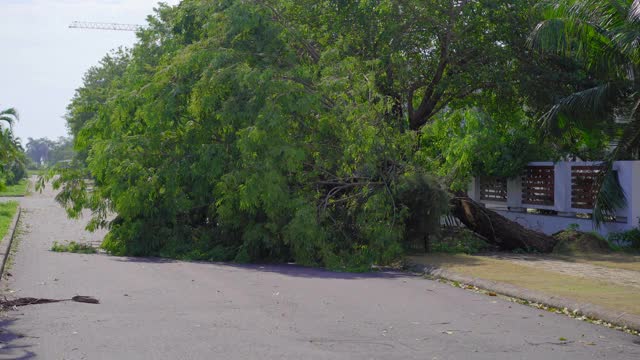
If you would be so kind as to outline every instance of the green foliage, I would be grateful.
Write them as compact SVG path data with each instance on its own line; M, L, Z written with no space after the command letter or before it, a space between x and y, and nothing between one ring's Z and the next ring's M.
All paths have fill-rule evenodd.
M18 202L12 201L8 202L0 202L0 241L6 236L9 228L17 211L18 207Z
M531 37L531 45L535 50L560 56L582 64L589 77L590 81L572 93L556 100L543 119L549 132L558 136L570 136L575 128L590 130L595 136L590 137L590 141L598 141L598 136L606 140L615 139L616 148L606 156L606 173L600 183L601 188L596 199L594 218L598 226L624 204L624 195L616 177L612 176L613 161L638 159L640 155L640 113L638 109L640 84L637 80L640 63L640 53L637 46L639 13L637 0L600 1L596 0L561 0L545 2L545 20L539 23Z
M190 259L248 261L287 261L351 271L367 271L373 263L389 263L402 254L402 242L412 221L423 231L437 232L439 216L447 210L447 196L414 159L415 134L389 122L392 101L379 90L376 79L382 65L377 59L349 56L336 44L318 49L317 57L311 56L305 42L282 21L274 21L274 10L253 2L229 1L186 1L174 8L162 6L132 51L111 55L89 73L69 108L68 120L75 137L76 159L71 163L59 164L49 176L61 191L57 199L76 218L85 207L94 213L88 228L108 227L110 231L101 247L116 255L153 255ZM111 212L118 214L114 221L108 221ZM410 214L424 214L419 221Z
M29 177L33 177L34 176L39 177L43 176L47 173L47 169L31 168L28 166L27 172L27 176Z
M423 130L421 155L424 163L447 180L452 190L465 190L472 176L512 177L518 175L528 162L534 161L551 160L557 156L552 150L538 142L536 128L521 111L502 117L498 115L493 117L477 108L447 111L426 127Z
M440 253L457 254L461 253L466 254L476 254L489 249L489 245L483 240L470 231L463 228L461 231L456 231L446 235L430 243L430 251L434 253Z
M115 254L241 261L288 261L352 271L367 270L373 263L386 264L401 255L405 240L438 233L440 215L447 211L447 195L430 174L447 175L447 184L460 189L465 178L480 171L495 175L515 173L517 168L540 154L534 131L521 105L533 101L528 93L565 93L564 77L554 86L532 86L534 76L522 76L522 68L535 69L548 76L548 59L537 53L523 55L530 27L537 19L531 6L535 1L436 1L230 0L186 0L174 7L160 5L132 49L115 51L88 72L68 108L67 121L74 140L75 160L57 165L48 176L61 191L57 199L74 218L87 208L94 214L88 228L109 227L103 247Z
M508 59L506 63L495 64L503 73L502 77L495 77L488 87L455 101L438 114L422 129L423 161L431 169L446 179L452 190L466 189L470 176L510 177L518 175L528 161L551 161L563 158L579 158L583 160L603 160L616 131L610 122L579 123L565 119L556 123L556 128L540 127L538 119L548 112L550 105L577 92L591 88L597 84L589 70L589 66L578 59L544 51L532 51L530 35L532 29L548 15L544 7L528 1L511 2L507 8L503 8L504 4L499 1L492 4L482 4L488 9L494 9L490 19L500 19L500 23L491 25L504 47L499 58ZM581 103L575 105L582 109L590 109L591 104Z
M59 243L55 240L51 248L51 251L56 252L64 252L86 254L93 254L97 252L91 245L79 243L73 241L66 243Z
M612 233L608 235L608 240L612 245L622 249L628 248L636 250L640 250L640 229L636 228L628 231Z
M15 155L15 158L11 160L8 164L5 164L4 168L0 171L0 175L3 175L5 185L10 186L14 186L19 184L27 175L26 163L26 159L20 151L20 149L18 149Z
M570 229L554 234L554 238L558 241L553 250L553 253L565 255L578 254L597 254L608 253L612 250L609 242L598 233L594 232L583 232Z
M441 216L433 216L449 212L447 211L449 196L439 190L440 186L433 177L422 170L422 171L409 174L403 178L398 189L399 199L405 206L405 210L408 211L406 223L407 228L405 236L405 246L417 239L424 239L424 236L439 235Z
M27 161L25 156L19 139L14 136L13 131L13 124L19 120L17 111L11 108L0 111L0 191L7 185L15 185L26 176L26 165Z
M10 197L15 196L25 196L29 190L29 186L30 182L26 179L22 179L17 184L13 185L8 185L0 192L0 196Z

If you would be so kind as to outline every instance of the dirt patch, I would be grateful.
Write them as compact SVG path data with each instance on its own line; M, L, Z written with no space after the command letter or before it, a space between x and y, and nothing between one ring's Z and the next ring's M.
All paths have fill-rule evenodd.
M554 248L552 253L565 255L580 254L605 254L611 252L611 248L606 240L594 234L581 232L572 230L565 230L553 235L559 241Z

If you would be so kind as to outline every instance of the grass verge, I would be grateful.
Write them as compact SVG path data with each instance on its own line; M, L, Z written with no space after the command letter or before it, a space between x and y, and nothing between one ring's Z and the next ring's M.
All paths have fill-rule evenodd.
M435 266L463 275L509 284L554 296L558 296L580 302L589 303L603 307L633 314L640 315L640 288L609 283L595 279L573 276L516 264L503 260L494 259L478 256L438 254L411 257L412 262Z
M4 274L3 272L4 279L7 279L13 266L15 261L15 257L19 247L24 234L26 233L26 226L24 222L20 219L16 225L16 227L13 241L4 269ZM8 287L8 283L4 282L5 286L7 286L4 290L5 293L11 291ZM24 215L25 210L23 210ZM0 294L2 294L1 290Z
M4 238L7 233L18 208L18 203L14 201L8 202L0 202L0 240Z
M581 254L573 256L568 256L554 255L554 257L560 260L571 262L585 263L593 265L616 269L622 269L640 272L640 255L635 254L617 253L613 253L609 254Z
M24 196L27 194L28 190L29 182L27 179L22 179L18 184L14 185L7 185L4 190L0 192L0 197Z
M86 254L94 254L98 251L93 247L91 245L78 243L73 241L64 244L54 241L52 246L51 251L58 252L64 252Z
M36 176L40 176L44 175L47 171L47 169L35 169L33 170L27 170L27 173L28 177Z

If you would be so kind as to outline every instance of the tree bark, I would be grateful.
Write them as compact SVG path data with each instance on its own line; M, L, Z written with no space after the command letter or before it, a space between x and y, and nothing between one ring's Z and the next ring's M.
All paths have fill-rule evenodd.
M454 197L450 202L452 206L453 215L457 217L464 225L472 231L486 238L488 242L498 247L502 250L513 250L517 249L534 250L543 253L550 253L553 249L557 242L555 238L536 231L530 230L515 222L510 220L491 210L487 209L480 204L467 197Z

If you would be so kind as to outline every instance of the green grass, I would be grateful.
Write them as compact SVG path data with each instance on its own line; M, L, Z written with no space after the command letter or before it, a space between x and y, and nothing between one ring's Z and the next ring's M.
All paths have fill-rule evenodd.
M18 207L18 203L14 201L9 202L0 202L0 241L7 234L13 218L16 212Z
M476 254L488 249L488 244L471 232L463 228L462 230L453 232L446 234L439 239L432 240L430 244L430 252L433 253L462 254Z
M29 181L26 179L22 179L18 184L9 186L8 184L3 191L0 191L0 197L23 196L27 195L29 185Z
M36 176L40 176L44 175L47 171L47 169L29 169L31 170L27 170L28 177Z
M593 265L616 269L622 269L640 272L640 255L620 252L608 254L580 254L571 256L553 255L553 257L562 260L573 262L585 263Z
M90 245L86 244L82 244L72 241L68 243L64 244L54 241L51 251L58 252L80 253L81 254L93 254L97 252L95 248Z

